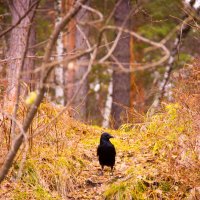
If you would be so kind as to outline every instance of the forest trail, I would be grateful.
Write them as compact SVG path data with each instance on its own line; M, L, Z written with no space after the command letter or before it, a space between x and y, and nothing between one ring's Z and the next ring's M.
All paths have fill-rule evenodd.
M85 170L80 174L80 178L83 179L83 184L81 185L76 186L76 189L69 194L69 199L86 199L97 200L104 199L103 194L105 190L107 185L116 181L119 177L123 175L123 172L115 171L113 175L110 175L109 169L107 167L102 176L100 173L100 168L98 164L98 162L94 161L87 167L89 168Z
M134 164L134 160L130 153L129 148L125 149L124 150L122 146L120 147L115 144L120 143L121 138L116 138L115 136L115 139L111 139L111 142L115 145L117 153L115 166L113 174L113 176L110 172L110 167L105 167L104 169L104 173L102 176L101 172L101 168L99 164L97 154L96 155L97 146L91 146L87 149L80 144L79 146L84 152L83 154L86 160L88 160L88 163L86 167L79 175L79 180L82 184L75 186L74 190L69 193L68 197L69 199L80 200L101 200L105 198L104 195L105 190L106 191L107 187L113 183L115 183L119 180L123 180L124 179L126 175L126 170L131 167L130 166ZM98 136L95 140L99 140ZM126 137L127 141L128 137Z
M23 167L23 172L21 178L16 182L13 181L19 171L21 163L20 156L23 156L23 147L18 158L15 162L12 169L0 188L0 200L39 200L43 199L48 200L93 200L114 199L162 199L177 199L176 197L185 197L191 195L187 188L194 183L199 185L199 165L192 153L191 156L179 158L183 149L177 141L185 132L184 136L187 140L187 147L194 141L193 145L196 145L195 141L198 135L196 131L191 132L193 128L192 118L186 118L178 104L168 104L163 112L148 119L142 123L132 126L126 125L117 130L108 129L106 130L101 127L85 125L74 120L66 115L60 116L60 120L40 134L33 138L29 153ZM113 175L110 174L110 168L106 167L103 175L101 175L101 168L98 161L97 149L102 131L108 132L115 137L110 140L115 146L117 154L115 167ZM43 117L41 121L35 121L34 127L39 127L44 124L49 122L59 111L49 113L50 107L43 105L42 110ZM195 164L189 168L183 164L189 159ZM47 114L45 118L45 110ZM187 178L184 174L188 174Z
M11 182L18 172L21 163L20 159L16 161L15 166L11 171L7 180L4 181L0 189L0 199L4 200L17 199L55 199L64 200L68 199L77 200L100 200L105 198L105 193L112 184L127 178L126 172L131 166L135 166L136 161L134 157L134 150L135 144L134 139L136 135L132 132L121 130L114 130L110 129L106 130L101 127L85 125L76 121L64 114L65 115L60 116L60 120L40 134L39 134L31 141L30 152L24 165L22 177L19 181L14 184ZM103 176L101 173L101 167L98 160L97 153L97 147L99 143L100 135L104 130L115 137L110 140L115 146L117 154L113 175L110 174L110 167L105 167ZM34 127L39 127L45 124L59 113L59 110L53 110L50 104L42 104L41 108L43 116L41 121L35 121ZM24 154L22 151L20 155Z

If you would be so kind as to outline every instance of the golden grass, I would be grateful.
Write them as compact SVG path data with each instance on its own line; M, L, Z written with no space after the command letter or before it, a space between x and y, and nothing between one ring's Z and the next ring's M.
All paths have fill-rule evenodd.
M111 177L107 168L103 176L99 176L99 166L96 154L96 148L99 142L100 133L104 130L100 127L94 126L89 126L76 121L70 117L67 112L60 116L57 121L49 125L52 119L58 115L62 108L46 102L42 104L29 132L29 149L23 169L22 178L17 181L13 181L17 176L21 164L21 160L25 150L24 145L21 149L8 177L3 183L0 188L0 199L12 199L16 200L29 199L37 200L42 199L114 199L118 200L141 199L187 199L191 194L191 190L200 186L200 160L198 142L199 132L194 113L198 114L199 111L193 107L196 100L188 97L186 102L190 107L186 109L184 99L177 98L176 103L172 104L164 104L161 112L151 117L144 116L142 123L132 124L125 124L118 130L106 130L116 137L112 141L117 150L116 167L115 166L114 176ZM10 119L3 119L0 129L2 133L0 145L1 149L1 165L10 145L8 139L10 123ZM18 116L22 122L27 108L21 104ZM188 89L188 93L184 92L184 95L191 95ZM177 94L182 92L180 86Z

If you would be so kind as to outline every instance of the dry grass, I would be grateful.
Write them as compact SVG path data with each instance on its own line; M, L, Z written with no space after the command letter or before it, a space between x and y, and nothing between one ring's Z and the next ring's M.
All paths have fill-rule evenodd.
M26 160L24 164L22 176L18 181L13 181L17 176L25 150L24 145L21 149L17 157L8 177L1 186L0 191L0 199L18 200L31 199L37 200L42 199L108 199L124 200L133 199L194 199L196 194L198 200L198 189L200 186L199 125L198 121L199 111L199 105L196 96L199 95L198 87L193 86L189 86L196 77L196 73L190 72L190 79L189 83L184 79L179 80L179 86L176 92L176 103L163 105L163 111L151 117L144 116L140 122L136 124L125 124L118 131L110 130L106 130L117 137L111 141L115 144L117 151L117 158L114 176L110 176L109 171L105 172L104 176L99 176L99 166L96 155L96 149L102 129L101 127L89 126L76 121L69 117L67 112L58 118L56 122L48 125L51 120L56 116L62 108L46 102L42 104L29 132L30 139L28 140L29 148ZM9 142L10 120L6 117L2 118L0 127L1 133L0 147L1 165L9 147ZM22 122L27 108L21 104L18 116ZM199 67L194 69L199 72Z

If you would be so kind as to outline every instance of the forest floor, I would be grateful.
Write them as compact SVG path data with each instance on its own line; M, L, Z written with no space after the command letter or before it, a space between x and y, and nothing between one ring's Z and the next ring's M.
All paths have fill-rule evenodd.
M79 125L75 122L79 127L82 126L79 130L73 126L75 130L71 127L71 131L77 133L73 135L71 133L65 137L60 135L59 138L52 138L54 144L48 143L48 140L56 135L49 135L44 138L39 137L33 142L32 151L28 157L23 172L22 180L14 181L13 177L16 176L17 170L19 170L19 166L16 161L10 176L3 184L0 189L0 199L4 200L16 199L14 200L27 199L64 199L85 200L83 199L97 200L104 199L104 193L109 185L125 178L127 169L134 164L134 159L131 154L131 144L128 148L126 145L119 146L129 140L128 145L132 140L129 135L124 134L118 135L116 131L108 130L115 138L111 140L115 144L117 152L116 162L113 175L110 172L110 168L105 167L103 176L101 173L101 168L98 161L97 152L97 148L100 138L102 132L101 128L96 128ZM53 187L52 178L53 176L57 181ZM56 152L56 148L59 148L57 150L62 152ZM54 187L55 190L51 189Z
M75 200L95 200L108 199L125 200L134 199L138 200L153 199L194 199L200 196L199 190L200 186L200 171L199 150L196 146L196 139L200 137L198 130L194 123L193 114L186 111L178 104L170 104L166 105L162 112L150 117L144 117L140 123L128 124L123 125L119 130L104 129L101 127L86 125L74 120L66 113L59 117L56 122L51 123L54 118L58 115L61 109L56 108L50 104L45 103L41 105L38 115L33 122L31 130L29 133L28 152L24 145L18 154L13 166L8 176L0 187L0 200L64 200L68 199ZM110 174L110 168L105 168L104 174L101 176L101 168L98 162L97 153L97 147L99 143L100 136L103 131L108 132L115 137L110 141L115 145L117 153L115 167L113 175ZM1 158L5 157L6 151L6 140L1 139L1 149ZM4 133L9 130L9 123L5 121L1 128ZM190 198L192 194L195 198Z
M88 162L85 169L80 173L79 178L83 180L81 180L82 184L75 187L77 188L70 193L69 193L68 197L71 199L93 199L98 200L103 199L105 198L104 193L109 185L115 183L119 180L125 180L126 178L126 170L128 169L135 164L134 158L132 157L130 148L125 149L124 146L121 148L117 145L121 142L115 140L123 140L123 136L125 140L129 140L129 141L133 140L127 136L129 135L122 134L124 135L117 136L117 134L113 132L112 135L114 135L116 139L111 139L114 144L115 144L117 152L116 162L114 170L113 175L112 175L109 167L105 167L103 175L101 173L101 168L99 164L96 151L97 149L97 143L94 144L96 145L91 145L90 147L86 148L84 144L79 145L83 145L82 148L82 152L84 152L85 159L89 161ZM100 134L99 132L98 137L96 135L96 140L97 142L100 138ZM92 135L94 141L94 134L93 136ZM89 142L89 137L87 142Z
M82 200L87 199L104 199L104 193L109 185L124 178L126 170L135 162L131 154L131 149L132 145L128 145L134 141L129 137L130 133L126 135L123 131L105 130L100 127L90 126L77 122L65 114L57 121L57 122L32 138L27 145L29 146L29 151L25 153L25 146L22 147L8 177L0 187L0 200L13 199L17 200L26 199L78 199ZM116 148L117 153L116 162L113 175L110 172L110 168L105 167L103 176L101 173L101 168L98 161L97 152L97 147L99 143L100 137L103 131L107 131L115 137L112 141ZM36 130L40 129L44 129L44 126L49 123L51 119L59 113L59 109L55 109L49 104L43 104L41 108L42 112L38 114L44 116L41 118L37 118L34 122L33 126ZM15 180L18 175L22 165L23 167L21 179ZM5 120L4 129L8 128L9 125ZM23 164L21 157L23 157L26 156L26 160ZM5 157L1 151L1 158ZM4 154L6 154L6 147L5 149ZM1 144L2 150L3 148L3 144ZM28 133L31 135L34 133Z

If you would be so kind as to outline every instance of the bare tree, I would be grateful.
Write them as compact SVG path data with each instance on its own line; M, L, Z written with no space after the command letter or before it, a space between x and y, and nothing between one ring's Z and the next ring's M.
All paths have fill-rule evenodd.
M118 128L121 124L121 123L126 121L127 117L126 116L126 108L130 106L130 73L127 73L122 70L119 70L115 64L115 69L113 73L113 100L112 109L111 113L113 118L114 124L114 128ZM117 58L119 62L124 63L128 63L126 64L122 64L124 68L129 69L130 57L130 35L127 33L122 33L113 55ZM116 9L115 11L114 18L116 26L122 26L127 16L130 12L130 1L128 0L123 0L118 4ZM127 20L124 25L125 29L126 28L130 27L130 20Z

